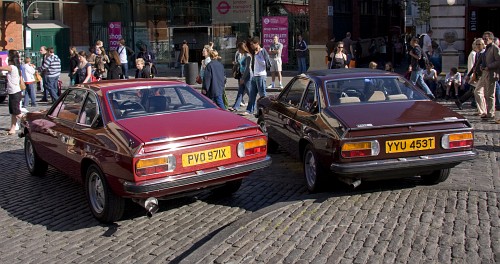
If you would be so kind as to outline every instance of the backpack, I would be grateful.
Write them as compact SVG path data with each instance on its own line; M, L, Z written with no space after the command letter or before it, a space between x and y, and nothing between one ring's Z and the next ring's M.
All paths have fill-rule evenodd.
M419 47L421 55L421 56L419 60L418 59L418 64L421 69L426 69L430 62L428 58L426 53L420 48Z
M418 39L418 43L421 48L423 47L424 42L424 38L426 34L421 34Z

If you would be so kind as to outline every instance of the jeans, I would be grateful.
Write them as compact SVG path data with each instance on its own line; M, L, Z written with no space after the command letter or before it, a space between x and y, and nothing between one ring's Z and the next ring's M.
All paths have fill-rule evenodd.
M52 102L55 102L58 98L57 92L58 90L57 86L58 84L59 76L55 76L57 77L46 77L46 81L48 93L52 99Z
M180 73L180 77L185 77L184 71L185 69L185 64L183 64L181 63Z
M24 107L27 107L30 100L31 100L31 106L37 106L36 101L36 82L30 84L26 84L26 88L24 98Z
M48 77L44 75L43 77L42 75L42 85L41 83L42 88L43 92L42 90L43 95L41 101L46 101L48 100L47 96L48 98L48 84L47 79Z
M298 74L301 74L306 72L307 71L306 58L307 57L299 57L297 58L298 62Z
M129 79L128 72L129 67L128 66L128 62L124 63L121 64L123 79Z
M423 71L424 70L420 69L411 72L410 80L414 85L418 84L421 88L431 99L434 98L434 97L431 91L423 79Z
M218 106L222 109L226 110L226 109L223 98L223 94L217 96L213 96L212 101L218 105L216 106Z
M239 79L238 82L239 84L238 91L234 105L233 104L233 109L238 110L243 99L244 93L249 94L249 87L247 87L251 85L251 81L247 81L242 84L239 83Z
M499 110L500 110L500 84L498 80L496 83L495 93L496 101L496 109Z
M255 110L256 106L256 100L257 94L261 92L262 89L264 94L260 96L265 96L266 81L265 77L258 76L254 76L247 82L249 82L248 89L249 99L248 104L246 110L248 113L253 114ZM263 87L263 89L258 87Z

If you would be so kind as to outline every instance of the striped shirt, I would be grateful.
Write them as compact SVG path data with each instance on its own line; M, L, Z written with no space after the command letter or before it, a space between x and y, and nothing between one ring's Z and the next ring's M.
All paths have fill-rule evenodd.
M50 77L58 77L61 73L61 62L58 56L54 54L52 54L45 59L41 68L45 72L45 76Z

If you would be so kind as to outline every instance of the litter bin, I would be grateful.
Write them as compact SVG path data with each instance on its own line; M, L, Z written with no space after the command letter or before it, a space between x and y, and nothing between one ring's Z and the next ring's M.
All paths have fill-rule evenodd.
M198 63L196 62L189 62L189 63L185 65L185 70L184 68L185 74L185 79L187 84L192 85L196 84L196 78L198 74Z

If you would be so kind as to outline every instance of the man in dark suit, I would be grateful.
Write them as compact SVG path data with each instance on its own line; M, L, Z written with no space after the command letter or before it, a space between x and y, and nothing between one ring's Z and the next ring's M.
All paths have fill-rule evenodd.
M206 67L203 80L202 87L202 92L222 109L226 109L223 98L224 93L225 79L225 72L224 67L221 62L218 61L218 52L214 50L209 51L211 60Z

